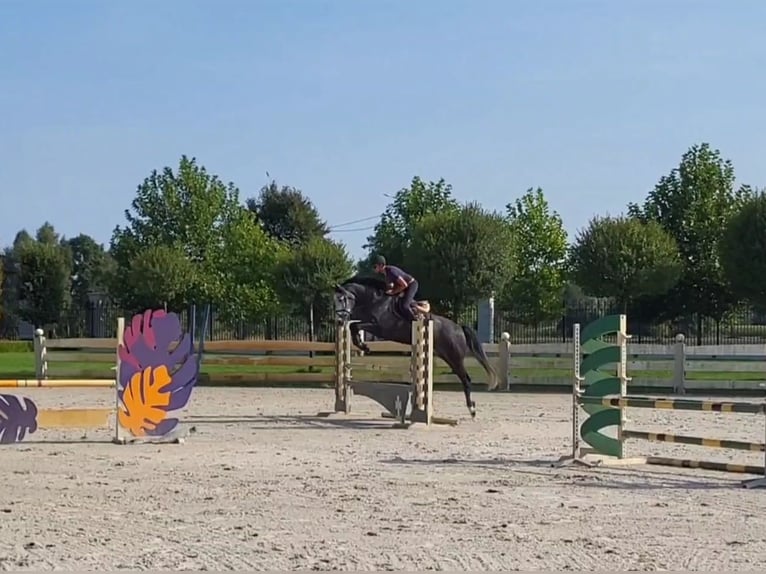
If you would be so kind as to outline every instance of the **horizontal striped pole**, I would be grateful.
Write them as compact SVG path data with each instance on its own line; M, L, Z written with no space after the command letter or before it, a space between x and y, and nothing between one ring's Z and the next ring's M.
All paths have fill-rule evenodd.
M645 463L653 465L669 466L683 468L694 468L717 471L746 474L765 475L766 469L762 466L743 465L730 463L724 463L708 461L702 461L661 457L653 457L646 457Z
M74 408L70 409L43 409L38 412L37 421L39 428L44 429L75 428L98 428L110 426L110 420L115 414L115 408Z
M593 404L619 408L639 408L720 412L762 414L766 411L766 406L762 403L734 402L723 402L683 399L658 399L646 397L609 397L587 396L583 395L577 399L580 404Z
M0 388L44 387L49 388L75 388L79 387L84 388L113 388L115 385L115 379L0 379Z
M623 429L621 432L622 438L626 439L628 438L639 439L657 442L675 443L708 447L742 450L761 452L766 452L766 444L733 440L713 439L690 436L668 434L664 433L655 433Z

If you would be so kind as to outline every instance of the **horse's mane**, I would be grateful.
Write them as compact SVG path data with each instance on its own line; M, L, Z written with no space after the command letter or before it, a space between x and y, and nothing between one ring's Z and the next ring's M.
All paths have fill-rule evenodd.
M386 291L387 287L386 282L378 277L362 275L356 275L342 282L341 286L345 286L352 283L369 287L382 291Z

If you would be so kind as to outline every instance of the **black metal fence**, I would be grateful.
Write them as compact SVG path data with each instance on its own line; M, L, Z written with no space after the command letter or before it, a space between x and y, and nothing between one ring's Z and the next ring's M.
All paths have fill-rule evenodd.
M687 345L756 344L766 342L766 324L760 323L757 314L747 311L741 311L721 321L693 316L683 321L658 323L631 319L628 314L628 333L632 336L631 343L673 344L678 334L683 334ZM509 333L513 343L547 343L572 341L573 325L579 323L583 326L602 316L610 314L619 314L619 310L602 310L597 312L587 308L568 308L559 319L542 322L537 325L528 325L513 320L510 313L501 312L495 315L494 337L497 341L504 331Z
M762 343L766 342L766 315L743 307L719 322L708 318L690 317L684 321L661 323L642 322L628 317L628 332L633 336L632 343L672 344L677 334L684 333L688 345L708 345ZM285 315L272 316L260 321L225 321L211 309L207 318L201 306L194 315L191 311L180 313L185 328L194 322L197 333L205 327L205 340L256 340L260 339L311 340L308 318ZM571 342L573 325L578 322L584 325L602 316L620 312L608 304L567 305L558 318L531 325L514 318L514 312L496 309L494 321L494 341L498 342L503 332L509 332L513 344ZM55 337L115 337L117 317L130 315L107 303L92 303L82 308L69 310L48 336ZM335 334L333 320L329 318L317 321L314 327L314 341L333 341ZM20 330L7 322L2 337L8 339L29 338L32 329ZM457 318L459 323L478 328L478 311L474 307Z

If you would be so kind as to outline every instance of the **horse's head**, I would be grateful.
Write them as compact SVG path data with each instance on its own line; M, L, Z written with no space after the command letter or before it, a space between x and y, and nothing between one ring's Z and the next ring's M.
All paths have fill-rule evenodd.
M375 302L377 298L385 295L385 282L377 278L363 277L355 277L340 284L336 284L334 291L334 306L336 315L342 319L351 319L355 309L368 306Z
M352 291L341 285L336 284L334 292L334 307L336 315L343 320L349 320L356 305L356 296Z

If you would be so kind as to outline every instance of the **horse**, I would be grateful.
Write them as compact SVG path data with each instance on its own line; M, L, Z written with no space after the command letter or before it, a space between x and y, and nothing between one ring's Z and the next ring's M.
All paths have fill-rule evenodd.
M411 321L403 316L397 304L399 298L386 294L386 281L373 277L355 276L334 287L334 304L336 315L344 320L355 321L349 326L353 345L367 354L371 351L361 339L360 330L382 339L411 345ZM476 415L476 404L472 397L471 378L465 367L464 360L469 353L477 359L489 377L488 390L494 390L498 385L497 376L474 330L464 325L460 326L450 319L431 312L426 301L417 301L418 311L433 320L433 352L447 364L459 379L463 388L466 405L473 419Z

